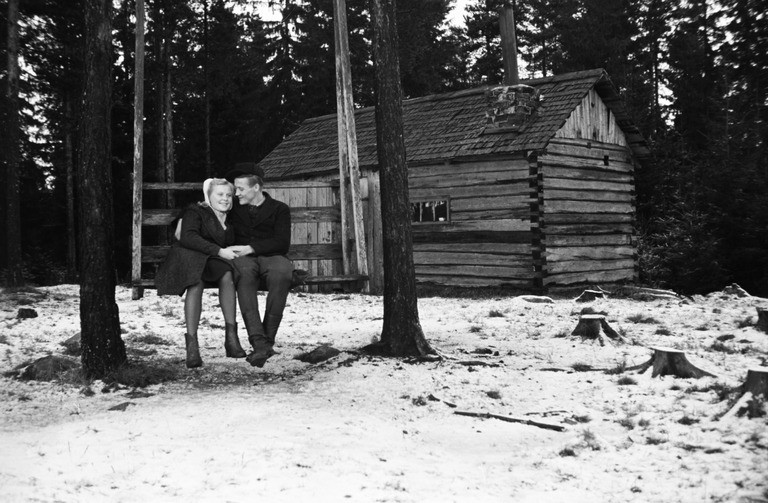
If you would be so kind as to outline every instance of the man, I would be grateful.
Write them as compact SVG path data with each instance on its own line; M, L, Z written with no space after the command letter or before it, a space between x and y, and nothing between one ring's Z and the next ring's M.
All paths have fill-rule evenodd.
M263 367L268 358L275 354L273 346L291 285L293 266L287 256L291 238L291 218L289 206L274 199L264 191L264 172L253 163L239 163L225 177L235 185L235 197L239 204L235 204L230 213L230 220L235 232L235 246L230 247L237 255L234 264L240 274L237 289L239 305L253 351L245 358L252 366ZM263 322L259 314L257 292L261 284L268 291Z

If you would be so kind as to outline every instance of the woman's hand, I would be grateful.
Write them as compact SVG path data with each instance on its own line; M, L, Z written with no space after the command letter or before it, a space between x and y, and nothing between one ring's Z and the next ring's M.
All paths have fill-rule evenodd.
M238 257L245 256L253 253L253 249L248 245L235 245L227 247L227 250L231 250Z
M224 259L229 260L234 260L238 255L232 249L228 248L221 248L218 253L218 256Z

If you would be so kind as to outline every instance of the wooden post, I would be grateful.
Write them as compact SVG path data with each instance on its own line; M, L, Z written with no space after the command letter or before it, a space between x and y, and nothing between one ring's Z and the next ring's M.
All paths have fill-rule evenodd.
M335 12L338 8L334 0L334 25L336 68L337 127L338 135L339 165L339 197L341 209L341 226L342 258L343 274L347 275L351 273L352 256L350 246L349 216L353 213L349 207L349 176L346 168L349 164L348 143L346 139L347 126L346 121L347 116L343 112L345 104L342 73L343 69L341 59L339 17Z
M510 3L506 3L499 11L500 17L500 25L501 41L504 70L504 85L517 85L520 83L517 65L517 53L515 27L513 7Z
M144 37L145 23L144 0L136 0L135 74L134 121L133 198L132 247L132 297L135 301L143 296L143 288L140 283L141 279L141 264L143 186L143 123L144 115L143 111L144 91Z
M356 134L347 31L346 9L344 0L334 0L335 58L336 66L337 116L339 147L340 190L342 213L342 231L344 262L344 273L368 274L367 250L360 187L360 178ZM354 256L349 243L354 240L355 246ZM356 264L355 269L351 267L353 259Z

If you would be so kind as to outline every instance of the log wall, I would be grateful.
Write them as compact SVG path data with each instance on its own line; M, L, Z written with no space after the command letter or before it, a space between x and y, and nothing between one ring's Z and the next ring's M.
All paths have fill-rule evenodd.
M545 260L543 275L543 286L581 283L603 283L635 280L637 273L637 261L635 241L635 213L634 162L627 146L584 139L556 137L548 144L545 154L538 156L538 171L543 197L543 205L540 215L540 231Z
M585 97L542 152L527 152L508 158L415 165L409 166L409 195L411 201L450 200L450 221L443 223L413 223L414 259L418 282L460 286L510 286L534 290L552 285L564 285L589 282L604 283L637 279L635 229L634 161L625 136L612 113L593 89ZM371 293L383 292L383 246L381 226L380 180L378 171L364 170L361 174L361 190L366 228L369 284ZM325 175L318 179L336 179L337 175Z
M531 243L532 239L529 200L530 195L528 162L521 156L515 159L501 159L433 165L413 166L409 168L409 194L411 202L431 200L449 200L450 221L443 223L413 223L414 257L417 281L446 285L471 286L511 286L529 289L532 285Z

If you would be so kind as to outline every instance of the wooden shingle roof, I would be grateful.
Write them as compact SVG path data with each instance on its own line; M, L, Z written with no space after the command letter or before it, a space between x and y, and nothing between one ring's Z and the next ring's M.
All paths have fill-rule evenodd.
M407 100L403 102L404 137L408 162L413 164L434 161L443 161L543 149L593 86L605 103L614 113L636 156L644 158L649 152L642 136L629 118L620 96L603 69L595 69L524 81L523 83L537 88L543 97L535 117L519 131L486 131L486 92L491 86L482 87ZM334 172L338 169L337 123L335 113L307 120L259 163L269 180L309 177ZM359 164L361 168L375 168L377 164L375 114L373 106L355 111Z

